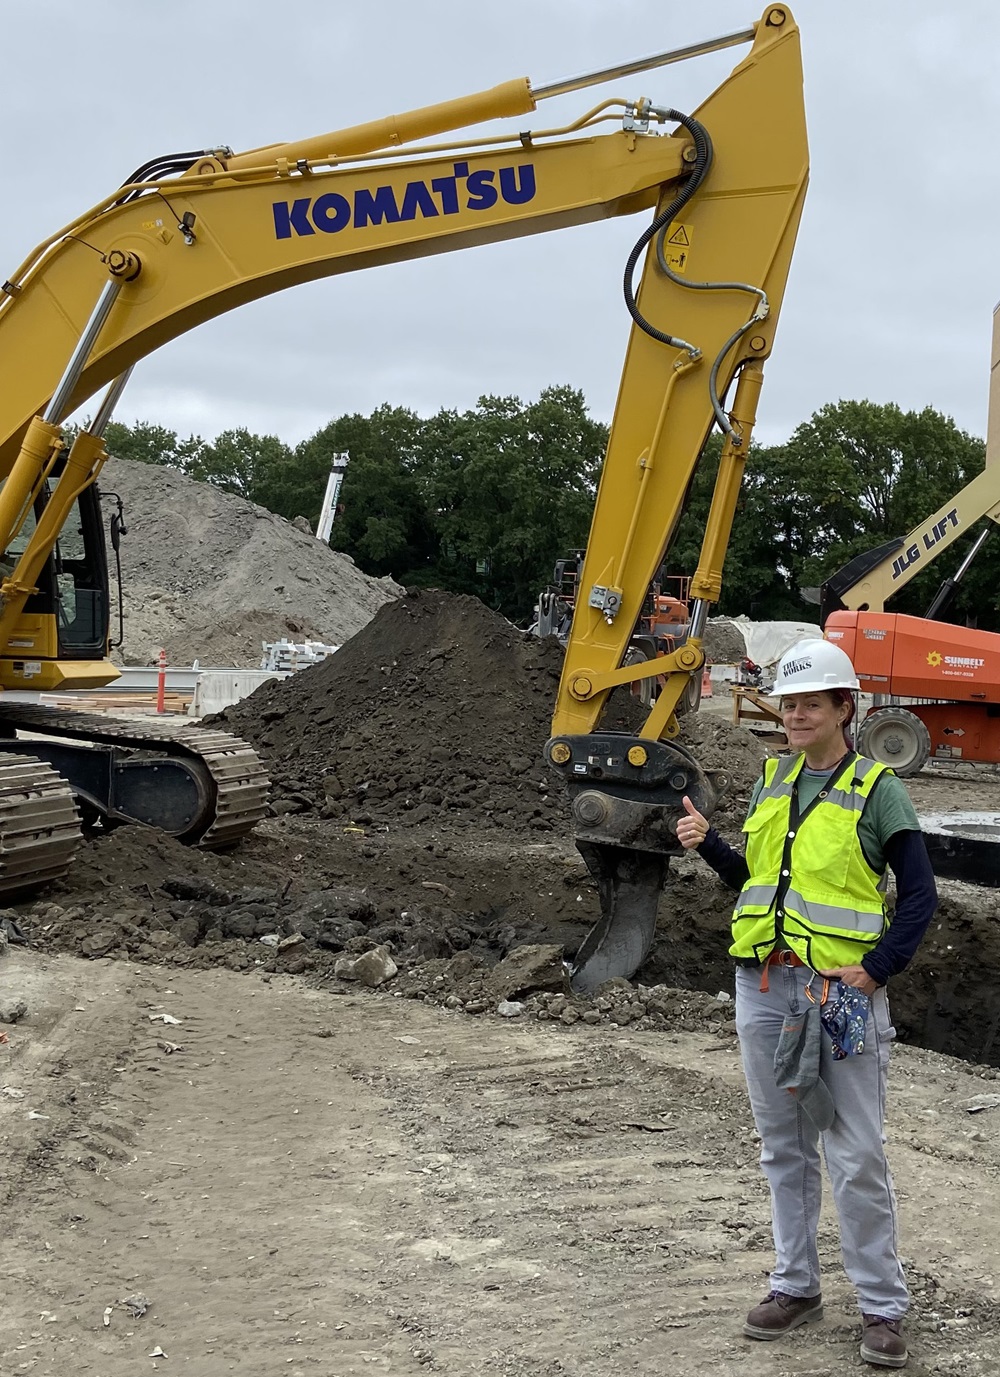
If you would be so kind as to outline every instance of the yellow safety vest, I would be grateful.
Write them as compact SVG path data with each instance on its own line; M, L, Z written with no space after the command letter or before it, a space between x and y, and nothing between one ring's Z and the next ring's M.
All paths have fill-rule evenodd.
M777 944L788 947L813 971L855 964L880 940L888 924L883 893L884 877L871 868L864 856L857 829L874 784L889 767L853 754L793 827L792 801L805 757L801 754L767 761L759 800L744 826L749 877L742 890L733 915L731 955L742 961L763 961Z

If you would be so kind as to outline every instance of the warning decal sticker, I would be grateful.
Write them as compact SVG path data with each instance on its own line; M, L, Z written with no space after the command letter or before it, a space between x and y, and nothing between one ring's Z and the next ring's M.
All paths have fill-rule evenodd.
M671 271L678 274L684 274L687 268L692 236L692 226L679 222L672 222L668 227L664 240L664 256Z

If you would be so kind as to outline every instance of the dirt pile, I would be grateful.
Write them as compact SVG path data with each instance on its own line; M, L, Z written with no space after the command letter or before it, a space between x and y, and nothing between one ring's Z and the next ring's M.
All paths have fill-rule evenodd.
M279 811L319 812L323 818L347 820L360 827L374 824L509 827L543 833L566 824L564 796L542 760L562 664L558 642L529 637L475 599L430 591L411 593L387 606L334 656L286 681L269 683L216 719L259 749L272 775ZM759 772L764 752L753 735L712 715L686 717L681 736L708 768L725 768L735 784L727 806L739 813ZM603 726L627 730L641 720L634 701L624 692L610 703Z
M549 830L559 803L540 758L558 682L562 655L556 643L529 637L475 599L431 592L412 593L386 607L335 655L285 681L270 682L221 715L227 727L259 749L271 774L281 811L318 811L326 818L343 818L361 826L387 820L411 826L435 820L455 826L507 824Z
M693 987L683 992L614 981L592 1000L568 995L562 957L577 945L592 920L593 887L582 863L569 868L553 855L498 863L483 855L472 866L431 843L424 864L400 856L387 845L358 847L354 836L346 841L352 855L323 853L323 864L302 868L303 856L272 840L257 838L229 856L196 852L145 828L123 827L86 843L70 875L41 900L11 912L33 947L96 959L138 960L201 969L222 966L233 970L299 974L347 988L382 985L395 995L469 1013L653 1028L703 1025L731 1034L729 1004ZM374 975L354 968L365 955L373 957ZM446 874L451 883L418 876Z
M101 475L102 492L120 494L124 501L128 534L122 541L121 552L125 602L125 642L120 659L127 664L152 664L162 646L171 664L256 667L261 661L261 641L313 639L340 645L365 625L381 606L403 591L389 579L374 580L363 574L347 556L335 552L289 522L260 507L164 467L111 459ZM106 515L113 508L105 498Z
M722 770L729 776L730 785L711 821L728 836L739 832L746 815L753 788L761 774L768 751L762 741L746 728L736 725L720 714L705 710L681 717L678 741L692 752L705 769Z
M707 661L711 664L739 665L746 657L747 653L745 637L737 624L726 618L718 618L707 621L703 645Z

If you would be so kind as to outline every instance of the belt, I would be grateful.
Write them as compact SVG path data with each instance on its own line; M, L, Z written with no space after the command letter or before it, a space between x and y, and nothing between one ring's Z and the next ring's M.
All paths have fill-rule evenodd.
M796 954L788 949L774 949L764 961L754 957L748 958L735 958L735 964L740 967L758 969L769 963L791 966L800 966L804 964Z
M801 967L806 964L792 951L787 949L773 949L762 964L762 974L759 988L761 992L769 992L768 968L773 965L777 965L785 967Z
M790 949L774 949L769 955L763 964L766 966L770 964L776 964L791 967L802 966L806 964Z

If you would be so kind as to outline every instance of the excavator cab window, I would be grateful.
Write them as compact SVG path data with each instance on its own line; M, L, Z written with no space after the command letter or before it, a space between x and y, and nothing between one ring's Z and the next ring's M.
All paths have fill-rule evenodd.
M108 599L104 590L103 565L103 548L100 538L100 509L92 489L88 489L77 498L73 511L62 529L53 555L55 596L60 651L70 656L85 650L88 654L103 654L108 627Z
M60 658L85 659L103 656L106 652L109 617L105 547L102 538L100 500L95 487L91 486L79 495L61 532L54 551L38 579L38 592L26 601L25 612L56 614ZM7 567L12 568L33 533L48 496L46 491L40 497L6 552ZM55 472L50 483L59 475Z

